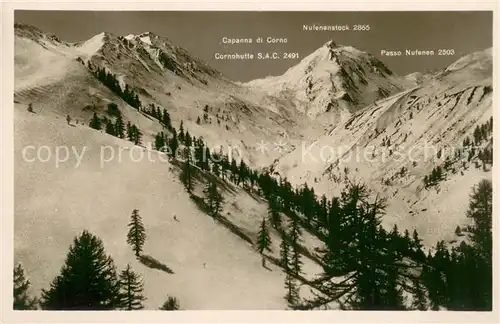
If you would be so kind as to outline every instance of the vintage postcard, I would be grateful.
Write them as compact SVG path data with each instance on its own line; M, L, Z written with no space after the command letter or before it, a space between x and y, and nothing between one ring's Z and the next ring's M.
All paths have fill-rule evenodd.
M484 3L475 7L400 7L384 10L349 7L274 8L228 7L148 5L141 9L137 4L76 4L16 7L13 3L5 11L3 47L12 49L3 62L11 72L2 79L12 85L3 92L4 147L14 164L4 167L3 200L12 202L3 213L4 249L4 289L9 294L2 300L7 321L50 321L185 321L197 310L213 311L192 321L217 321L230 315L233 321L252 321L250 313L265 321L363 320L370 321L387 319L484 322L499 320L494 304L493 211L493 158L494 116L493 55L494 5Z

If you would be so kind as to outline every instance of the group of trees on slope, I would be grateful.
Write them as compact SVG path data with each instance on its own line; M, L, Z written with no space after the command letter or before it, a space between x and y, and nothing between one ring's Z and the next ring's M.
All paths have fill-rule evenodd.
M296 308L303 309L311 309L329 305L333 302L338 303L342 309L395 310L414 309L423 310L432 309L465 310L488 311L492 309L492 186L490 181L482 180L473 190L467 215L474 223L466 229L471 243L464 241L457 247L449 248L442 240L426 256L422 249L422 244L415 231L412 238L407 231L402 235L395 226L389 233L380 224L381 218L385 211L386 202L376 198L370 198L364 186L354 185L342 194L339 200L338 211L332 219L333 226L326 242L326 249L322 252L324 272L314 285L314 298L297 303Z
M229 163L228 156L216 156L204 170L259 194L268 200L268 218L263 220L258 233L257 248L261 254L270 250L269 224L282 233L281 264L286 273L286 301L292 309L310 309L335 301L346 309L437 309L441 307L452 309L459 299L462 303L459 309L488 310L491 306L491 297L484 291L485 296L480 303L476 297L474 304L467 303L459 291L481 288L491 292L491 278L488 284L488 276L478 276L476 280L486 281L482 285L472 280L460 285L465 289L454 289L455 295L448 289L444 292L442 287L458 285L452 278L461 272L471 275L464 266L480 257L471 246L464 242L451 250L442 242L437 245L434 253L425 254L418 233L414 230L412 236L407 229L401 234L396 225L390 232L381 227L381 218L385 212L387 201L376 198L370 201L370 193L364 185L352 185L338 197L327 199L324 195L319 199L307 184L294 190L286 179L277 180L268 173L259 173L250 169L241 160L239 168L234 160ZM293 252L295 265L300 264L300 255L297 251L299 235L292 229L283 229L283 214L295 228L303 227L325 243L326 248L322 253L324 275L312 284L313 289L320 292L316 299L301 301L298 297L300 266L291 267L289 258L290 250L296 248ZM186 176L193 164L189 153L181 173L181 179L190 193L193 187L192 176ZM489 182L483 180L470 201L474 201L487 194ZM491 220L491 207L483 206L485 213L480 216ZM192 141L188 133L183 138L183 144L190 148ZM491 227L480 232L491 237ZM476 227L469 227L469 233L474 233ZM335 283L335 278L342 278L341 282ZM409 295L413 295L410 304L408 299ZM492 271L486 266L483 271ZM200 147L205 147L201 141Z
M285 298L291 309L311 309L335 301L344 309L383 309L387 310L412 309L441 309L486 310L491 309L491 246L488 255L477 253L476 245L463 242L459 247L449 248L442 241L436 246L434 253L425 254L418 233L414 230L412 236L407 229L401 234L396 225L390 232L381 227L381 218L385 213L387 201L376 198L370 200L370 193L364 185L352 185L338 197L329 200L323 195L319 200L314 193L314 189L307 186L293 190L286 179L277 180L272 176L251 171L247 173L239 171L246 167L232 168L230 163L220 169L229 174L225 177L237 185L246 181L245 174L255 175L256 190L251 183L246 186L267 198L269 206L268 219L262 221L258 235L257 246L260 253L270 251L271 241L267 224L279 230L282 235L281 265L286 273ZM300 266L291 267L289 257L291 248L298 247L298 236L291 230L283 230L282 214L296 227L301 226L325 242L326 249L321 251L324 274L312 283L306 283L319 293L315 299L303 301L299 299L298 287L303 280L299 277ZM491 197L488 193L491 183L483 180L478 186L471 198L470 215L477 213L471 210L477 208L483 211L480 217L483 221L474 218L477 224L466 229L473 237L479 227L483 237L491 237ZM474 273L470 271L489 272L489 275L474 276L474 280L464 280ZM467 292L480 289L483 298L476 296L473 300ZM471 268L470 264L485 264L480 270ZM300 254L294 251L295 264L299 264ZM474 207L478 200L484 203L481 207ZM188 158L183 167L190 167L191 163ZM188 184L188 191L192 190L192 184ZM222 162L212 162L220 166Z
M450 250L442 241L436 246L434 254L425 255L418 233L415 229L411 236L407 229L401 234L396 225L390 232L381 227L381 218L385 211L387 202L381 199L369 200L370 194L364 185L353 185L336 198L328 199L323 195L318 198L313 189L306 184L299 188L293 188L286 178L277 179L268 172L261 173L250 168L242 161L238 163L223 153L210 153L202 139L192 138L188 131L184 132L182 123L177 145L186 147L183 153L185 158L181 173L181 179L189 193L193 190L192 168L196 166L205 171L260 195L266 199L269 205L268 220L262 222L259 230L257 246L260 253L269 250L270 240L268 233L268 224L280 231L285 246L281 254L287 256L290 246L298 246L296 239L287 231L282 229L283 215L293 223L302 227L323 241L327 247L321 254L325 275L314 283L313 288L330 296L331 300L323 296L309 301L296 301L297 274L291 273L286 282L287 300L291 308L307 309L327 304L326 300L339 302L343 308L369 309L408 309L407 295L413 295L413 307L420 309L452 308L452 302L444 302L458 299L462 301L462 309L488 310L487 297L483 298L484 307L477 304L468 304L459 295L442 297L442 289L435 287L452 285L453 274L465 271L462 267L480 255L471 253L475 250L465 242ZM471 289L489 287L491 297L491 284L477 284L473 280L466 284ZM474 200L484 193L488 182L482 182L479 186L481 190L470 199ZM281 261L282 267L289 273L286 258ZM333 284L333 278L344 278L341 283ZM489 213L481 216L491 218L491 207ZM488 276L482 276L477 280L487 280ZM468 232L473 233L475 227L469 227ZM451 268L441 268L447 263ZM483 234L487 235L488 231L484 229ZM419 299L421 304L415 306ZM426 302L423 306L423 295Z
M436 186L442 181L446 179L446 175L450 172L455 173L460 168L467 169L467 163L473 161L476 168L480 168L482 163L483 171L487 171L486 165L493 165L493 151L492 144L493 122L493 117L490 117L490 119L484 123L476 126L471 137L466 136L462 142L462 146L455 149L454 154L447 155L445 161L442 165L438 165L434 167L430 174L426 175L423 179L424 188L428 188ZM440 149L437 154L437 159L441 158L442 152ZM486 141L486 145L482 144ZM457 163L461 161L461 165ZM453 165L458 164L458 166Z
M45 310L139 310L144 308L144 279L134 271L129 264L122 271L118 272L112 257L106 254L102 240L85 229L79 236L75 237L59 274L50 284L49 289L42 289L41 299L33 298L27 293L31 283L26 277L22 265L18 264L14 270L14 286L13 290L14 298L13 309L18 310L34 310L40 307ZM146 237L144 226L138 210L134 210L131 216L127 238L127 242L131 245L136 256L140 256ZM165 302L159 309L164 310L179 310L179 303L176 297L168 296Z
M381 226L381 218L385 212L387 201L374 197L363 184L353 184L336 197L329 199L324 195L319 198L308 184L294 188L286 178L277 178L267 171L259 172L248 167L242 159L239 163L222 151L212 153L202 139L191 136L181 122L178 133L174 126L169 129L171 137L164 132L157 134L156 150L167 151L171 159L184 158L180 175L182 183L190 194L194 188L194 167L258 194L268 201L268 220L263 220L259 232L257 246L261 254L270 250L269 224L279 232L282 238L280 265L286 273L286 300L291 309L312 309L336 302L344 309L408 309L407 295L414 295L411 308L439 310L441 306L449 309L484 310L491 309L491 248L486 245L491 243L491 196L485 198L492 183L484 180L473 193L468 214L475 223L467 229L472 241L451 249L441 242L436 246L434 253L425 254L417 231L400 233L396 226L389 232ZM325 243L325 249L320 252L324 274L318 279L308 283L300 278L300 233L300 226ZM210 213L217 214L221 209L222 200L215 183L208 183L206 190L207 196L211 194ZM301 281L313 288L316 298L300 301L298 290ZM453 286L464 275L469 279L458 288ZM286 219L291 228L283 228ZM471 280L471 273L481 273ZM470 298L473 291L475 298Z
M113 73L109 72L103 67L93 67L89 60L88 67L92 74L103 84L107 87L113 92L120 97L127 103L134 108L139 109L142 107L142 104L137 93L127 84L125 84L125 88L123 90L117 78Z
M143 134L140 130L135 124L131 124L130 121L125 125L121 114L117 116L114 123L109 119L105 117L99 117L95 112L89 123L90 127L97 130L101 130L104 124L105 129L106 133L119 138L125 138L132 142L136 145L140 145L142 142L142 138Z
M492 310L492 183L485 179L473 188L467 213L473 224L464 229L470 239L451 249L441 240L426 256L416 230L411 237L407 230L401 234L396 226L390 231L386 231L380 224L387 202L371 195L364 185L352 185L334 200L336 212L330 213L328 234L324 237L325 249L321 251L323 274L313 281L305 281L301 276L301 264L299 246L301 231L297 218L290 219L285 229L280 246L280 265L285 273L285 300L291 309L315 309L337 303L343 309L384 310L435 310L446 309L450 310L487 311ZM81 235L75 238L60 273L52 282L49 289L42 291L42 298L38 300L30 297L27 292L29 283L20 264L14 270L14 309L35 309L38 304L44 309L122 309L126 310L141 309L144 299L142 278L133 271L128 264L118 275L113 260L105 253L102 241L86 230ZM133 210L127 241L139 256L145 239L145 229L137 210ZM258 236L257 245L259 252L270 251L271 241L267 219L263 219ZM299 288L303 285L311 286L314 298L304 299L300 297ZM162 307L178 303L175 299L169 298ZM274 211L270 208L270 218Z

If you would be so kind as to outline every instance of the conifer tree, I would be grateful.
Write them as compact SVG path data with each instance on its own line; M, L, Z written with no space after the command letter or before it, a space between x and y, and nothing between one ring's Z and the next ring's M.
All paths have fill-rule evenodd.
M135 93L133 104L132 106L138 109L142 106L141 103L141 102L137 93Z
M449 268L450 264L449 252L448 249L443 241L439 241L436 245L434 256L429 252L427 259L427 263L422 272L422 278L428 292L430 310L439 310L441 306L445 306L447 303L447 298L448 294L447 289L447 278L446 274Z
M115 103L109 103L107 107L107 113L112 116L116 116L116 117L121 115L121 113L118 107Z
M412 238L413 237L414 246L415 246L417 250L419 250L423 247L421 242L423 241L419 238L418 232L415 229L413 232Z
M130 100L130 95L131 93L130 88L128 84L125 84L125 89L123 90L123 94L122 99L123 97L124 101L129 102Z
M239 186L241 182L242 183L244 188L245 186L245 182L249 175L249 171L248 167L243 160L241 160L237 171L238 177L237 183Z
M155 136L155 149L159 151L163 151L165 148L165 141L163 131Z
M380 296L381 300L380 304L370 305L371 307L375 306L375 309L396 310L406 310L405 299L401 285L399 275L400 269L397 267L400 265L401 253L402 252L400 242L405 241L400 237L399 237L396 244L389 243L386 255L387 259L381 264L379 269L383 270L384 274L375 281L373 286L381 290L381 292L374 294ZM389 240L394 240L393 238L389 238Z
M132 129L132 125L129 120L129 122L127 122L126 128L127 138L128 140L133 142L134 138L133 130Z
M299 300L298 288L294 277L290 258L290 247L285 237L283 237L280 246L280 259L281 265L285 274L285 294L284 298L290 308L294 309Z
M169 151L169 155L173 158L175 159L177 155L177 151L179 147L179 143L177 138L177 134L174 128L172 138L168 141Z
M193 139L189 133L190 132L186 130L184 138L184 142L185 146L189 148L191 147L193 143Z
M424 285L421 282L421 278L414 278L413 281L413 299L411 307L412 309L417 310L423 311L428 310L428 303L427 296Z
M301 232L297 219L293 217L290 230L290 238L292 242L292 247L291 264L293 272L296 276L301 274L301 267L303 263L300 259L299 247Z
M186 147L184 151L185 151L185 160L182 166L182 169L180 175L180 179L188 193L191 193L194 188L193 179L193 168L191 164L192 160L192 153L190 148Z
M205 159L204 153L205 153L203 140L199 139L199 140L194 141L194 159L195 165L201 168L202 170L206 170L204 161Z
M162 120L163 125L168 129L172 129L171 120L170 116L166 109L163 109Z
M339 267L341 267L342 242L344 241L343 236L343 223L340 203L338 197L334 197L331 201L328 213L327 231L326 242L327 250L323 257L325 271L330 274L336 273Z
M333 301L338 301L343 309L389 310L404 309L405 303L402 292L405 287L404 280L410 275L407 273L409 266L406 262L410 257L410 252L399 249L400 243L404 239L396 228L389 234L381 227L381 218L385 211L386 205L385 200L377 197L371 202L369 198L369 192L365 186L360 184L352 184L342 192L339 198L338 212L332 213L332 224L340 224L337 235L329 238L326 251L323 252L324 272L316 284L321 293L313 299L305 301L301 308L315 308ZM333 252L330 247L336 248Z
M127 264L126 269L122 270L119 277L120 295L120 308L124 310L138 310L144 308L143 301L146 299L143 294L143 287L144 285L140 276L131 269L130 264Z
M113 123L112 122L108 122L106 125L106 129L105 130L107 134L111 135L116 136L116 135Z
M123 119L121 114L119 115L118 115L114 126L115 132L117 137L122 138L126 137L125 136L125 127Z
M280 259L281 265L285 273L290 272L290 247L288 243L285 238L283 238L280 244Z
M203 159L202 162L201 167L203 170L210 171L210 166L211 154L209 148L205 144L204 149Z
M471 240L478 251L485 259L491 259L492 243L492 185L490 180L482 180L478 185L474 187L470 198L469 207L467 213L467 217L472 219L474 221L474 225L469 230Z
M212 166L211 171L216 177L220 177L221 175L220 164L217 162L213 162Z
M131 245L136 256L139 257L146 239L145 227L144 227L141 216L139 215L139 211L135 208L132 213L130 223L128 224L129 230L127 237L127 243Z
M90 127L94 129L100 130L101 128L101 121L98 117L96 113L95 112L89 124Z
M405 302L406 303L405 297L403 295L403 290L400 286L400 284L398 281L398 270L395 264L389 264L386 271L386 278L380 281L380 286L384 287L384 291L381 295L382 302L382 306L375 309L398 310L406 310Z
M129 122L127 124L127 136L128 140L132 142L136 145L141 145L142 133L136 125Z
M466 257L473 258L474 267L469 273L471 289L474 295L473 302L467 307L477 310L482 310L487 311L492 309L492 291L493 287L492 272L493 267L492 254L492 239L492 184L490 180L482 180L473 189L470 199L467 217L472 219L474 223L469 229L469 234L472 245L470 251Z
M281 216L279 208L279 204L275 195L271 195L268 200L268 219L272 227L280 231L282 224Z
M156 108L156 117L161 123L162 119L162 111L161 111L159 106L157 107Z
M142 135L143 135L142 133L136 125L132 125L133 141L135 145L141 145Z
M238 167L235 159L233 158L231 159L230 170L230 180L234 183L236 183L237 179Z
M13 310L33 310L37 309L37 305L38 301L34 298L30 297L28 293L28 290L30 286L30 282L25 276L24 270L23 266L19 263L14 269L13 283L13 298L14 296L13 305Z
M222 204L224 200L223 197L218 190L215 182L211 177L204 190L205 198L207 204L209 209L210 215L215 217L222 209Z
M321 199L320 203L317 207L317 212L316 210L317 216L317 229L323 228L327 228L328 220L328 201L324 193L321 197Z
M105 254L104 247L102 241L97 237L85 230L81 235L75 238L60 273L52 282L49 290L42 290L42 299L41 304L43 309L52 310L109 310L114 309L119 306L119 287L116 274L116 269L113 260Z
M160 308L160 310L171 311L179 310L180 309L179 302L177 298L172 296L168 296L166 301L164 303Z
M286 293L284 299L285 299L287 303L289 308L294 309L295 309L298 303L300 298L299 295L297 283L295 279L289 271L285 275L285 289Z
M271 248L271 244L272 244L270 235L268 231L266 223L265 218L263 218L261 224L260 229L258 234L257 243L259 253L262 255L262 266L265 267L265 259L263 255L264 251L272 252Z

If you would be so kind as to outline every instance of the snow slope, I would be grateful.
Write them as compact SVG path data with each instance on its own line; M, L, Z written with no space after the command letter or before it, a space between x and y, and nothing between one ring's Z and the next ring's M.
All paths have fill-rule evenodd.
M65 43L48 36L34 27L16 24L15 53L15 101L56 108L61 116L69 114L88 123L94 111L102 111L109 102L116 102L121 110L131 111L125 103L96 80L89 71L88 66L104 68L117 76L123 86L127 84L138 93L144 106L153 103L168 110L175 127L184 121L184 128L197 137L203 137L211 147L216 148L222 145L226 151L231 147L237 147L240 156L255 167L264 167L280 156L280 152L271 150L263 154L256 154L255 147L261 141L275 142L286 133L290 140L298 139L306 125L302 114L291 107L290 100L283 100L235 84L201 61L191 56L183 49L174 45L167 39L151 33L145 33L123 37L105 33L99 34L86 41L75 43ZM139 117L134 119L147 138L151 139L159 130L153 127L150 132L143 129L150 128L149 121L144 126ZM200 125L195 122L206 113L208 118ZM93 109L81 110L89 104Z
M144 134L143 142L146 146L163 128L157 121L127 104L92 75L87 66L104 68L116 75L122 86L127 84L137 92L144 105L154 104L167 109L177 129L182 120L185 128L214 148L230 149L254 167L269 168L298 186L306 182L317 194L331 196L338 193L349 180L366 182L374 192L390 199L383 225L417 230L428 247L440 239L453 240L454 227L466 224L465 212L471 187L484 177L491 178L491 166L476 169L477 158L460 157L438 186L424 190L421 180L450 155L445 149L460 146L466 136L470 137L475 127L488 122L492 114L492 49L467 55L442 71L424 75L417 73L401 79L371 55L351 47L328 42L282 75L236 84L167 39L149 32L125 37L102 33L80 43L67 43L30 26L16 24L15 53L15 259L24 263L36 294L46 287L59 270L72 238L86 228L103 239L106 248L121 269L128 263L145 278L148 309L158 308L169 294L178 297L184 309L285 309L282 271L269 263L272 272L262 268L260 256L250 244L199 210L178 182L176 167L166 162L159 162L159 153L151 152L154 162L147 160L133 161L144 149L85 126L95 112L103 117L108 103L116 102L126 121L136 124ZM266 202L228 183L223 193L226 201L222 215L254 242L260 222L266 212ZM166 264L174 275L148 268L137 262L125 242L126 224L133 208L139 209L149 233L145 253ZM63 145L78 149L87 148L82 164L76 168L74 156L56 168L53 161L32 164L22 160L22 149L27 145L46 146L51 149ZM425 158L420 151L414 157L418 162L394 159L397 154L411 148L423 148L427 143L444 151L441 160ZM100 167L100 150L103 145L122 150L122 157ZM305 277L311 278L320 271L317 264L304 257ZM320 245L318 240L305 233L304 243L311 252ZM273 233L273 256L278 257L280 239ZM366 156L358 160L345 158L358 149ZM26 113L28 103L33 104L36 114ZM71 116L73 127L65 123L66 114ZM258 143L266 144L265 152L256 149ZM491 145L489 138L480 148ZM283 150L277 149L276 143L283 144ZM311 146L310 154L302 154Z
M273 167L297 186L306 183L313 186L318 194L325 193L329 196L338 193L346 181L362 181L368 183L375 192L389 198L388 214L383 221L388 227L397 224L400 228L417 229L427 245L431 245L443 238L452 240L454 227L466 224L465 212L471 187L483 178L491 178L491 166L484 171L474 167L477 156L469 162L465 156L453 163L455 167L446 175L446 179L438 187L427 190L423 188L422 181L437 165L443 166L447 156L454 160L454 149L461 148L465 136L471 138L475 127L488 122L492 114L492 58L490 49L460 59L430 80L412 89L404 91L355 112L347 121L332 128L316 139L305 141L301 147L283 157ZM491 144L491 134L490 139L476 149L481 149ZM439 150L443 152L440 158L436 156Z
M106 249L121 270L128 264L145 278L146 308L157 309L169 295L178 296L182 309L285 309L282 271L268 262L269 271L261 267L261 258L254 248L199 210L182 187L172 165L159 152L149 152L151 158L138 159L145 149L82 125L69 126L64 119L27 113L25 105L15 105L15 262L22 262L32 283L33 292L38 295L58 273L74 236L86 228L102 239ZM258 230L258 225L266 210L266 204L233 187L226 195L227 202L223 214L254 239ZM148 235L144 252L173 269L174 275L148 268L137 261L131 249L126 243L127 225L132 209L138 209L143 219ZM77 159L72 152L66 162L55 165L55 157L46 162L28 162L36 156L36 149L42 146L50 147L53 154L57 147L65 146L80 153L86 148L80 165L76 168ZM101 156L107 157L112 148L116 155L113 160L101 165ZM310 274L318 268L308 260L304 260ZM279 240L273 232L274 252L278 253ZM36 147L27 151L27 161L23 157L23 149L30 145Z

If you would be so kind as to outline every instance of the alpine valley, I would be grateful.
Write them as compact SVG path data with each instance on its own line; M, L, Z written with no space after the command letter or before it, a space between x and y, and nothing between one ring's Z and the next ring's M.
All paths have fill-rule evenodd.
M448 257L467 244L473 244L465 228L475 228L469 205L472 189L482 181L491 181L493 133L492 108L492 48L468 54L441 70L398 76L372 54L330 40L282 74L244 83L232 81L165 37L148 32L121 36L103 32L83 42L69 43L29 25L15 24L14 89L14 204L14 258L22 264L31 284L29 291L34 297L45 294L65 263L69 247L84 229L99 237L119 270L129 266L143 277L144 308L158 310L168 295L177 297L181 309L416 309L458 309L461 304L441 290L433 290L432 280L439 280L447 270L428 266L437 252L447 251ZM359 253L376 253L373 260L394 281L371 283L377 288L368 294L361 280L363 272L354 258ZM142 218L146 237L140 256L127 244L128 223L135 209ZM394 263L386 264L391 236L416 245L390 258ZM379 295L381 302L371 305L365 295L384 293L383 284L394 288L394 296ZM416 295L418 280L425 272L430 279L422 282L422 300ZM162 148L173 145L180 153L164 152ZM72 150L82 153L78 165ZM195 158L209 155L214 161ZM446 275L446 286L455 286ZM187 152L193 148L195 160Z

